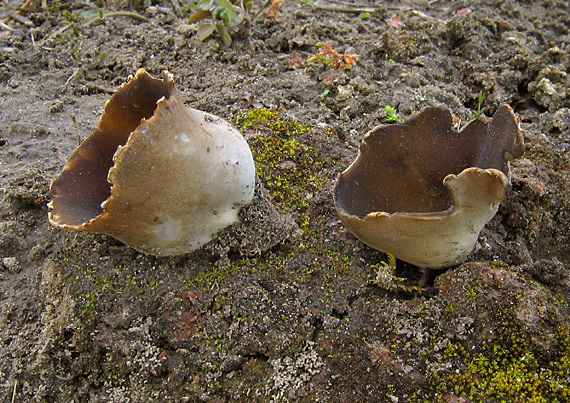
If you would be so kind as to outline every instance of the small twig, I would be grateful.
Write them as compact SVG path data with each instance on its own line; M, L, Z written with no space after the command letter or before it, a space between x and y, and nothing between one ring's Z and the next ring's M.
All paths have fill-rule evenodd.
M341 6L337 6L330 4L322 4L321 2L317 2L313 5L318 9L329 11L333 11L349 13L363 13L367 12L372 13L378 10L378 7L357 7Z
M150 21L150 19L149 18L134 12L122 11L117 11L115 12L109 12L103 15L103 18L112 17L117 17L121 16L128 17L138 20L143 21Z
M70 117L77 137L77 146L79 147L81 143L81 138L78 127L75 115L71 113Z
M95 21L106 18L111 17L129 17L138 20L147 22L150 21L149 18L134 12L122 11L114 11L116 12L111 11L100 16L91 17L80 25L89 25Z
M13 30L13 28L1 21L0 22L0 28L1 28L8 31L12 32Z
M66 382L72 381L74 378L74 376L70 375L71 376L63 377L61 376L56 374L55 377L60 380ZM64 158L63 161L64 162L66 162Z
M31 21L26 18L21 16L21 11L31 11L26 8L34 1L32 0L26 0L23 5L18 8L18 10L14 11L10 10L6 11L7 16L3 21L4 23L8 23L12 20L19 20L27 26L34 26L34 25ZM24 20L20 20L21 17ZM30 25L27 24L32 24Z
M78 74L81 70L81 68L77 68L73 74L67 79L62 89L62 92L66 92L69 84Z
M417 16L421 18L427 19L439 22L440 23L445 24L448 22L445 20L443 20L436 17L433 17L423 12L418 10L413 9L409 12L413 15Z
M66 163L66 159L63 155L59 148L55 147L54 146L54 150L56 154L60 161L63 161L61 162Z
M341 5L349 7L365 7L365 5L363 4L359 4L351 1L337 0L327 0L327 2Z
M16 378L14 385L12 396L11 403L15 403L16 396L18 383L18 381Z
M374 33L373 31L369 29L366 25L361 22L359 22L359 27L366 31L368 33L373 35Z
M34 0L26 0L23 5L19 7L19 10L23 11L27 11L29 6L34 4Z
M32 27L36 25L32 22L32 21L25 17L21 15L16 11L13 11L9 10L11 11L6 11L6 14L11 18L25 25L25 26Z
M267 0L263 5L256 13L252 18L251 21L253 21L262 13L264 9L268 7L272 0Z

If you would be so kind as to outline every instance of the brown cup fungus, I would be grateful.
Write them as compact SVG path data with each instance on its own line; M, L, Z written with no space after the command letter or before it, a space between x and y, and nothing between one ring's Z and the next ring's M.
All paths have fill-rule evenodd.
M70 157L61 173L51 184L51 190L55 197L49 204L49 221L59 228L108 234L142 252L158 256L183 254L194 250L211 240L218 231L237 222L240 209L252 201L255 185L255 166L250 149L242 135L227 122L211 114L185 107L169 73L165 72L163 80L153 78L143 68L120 87L106 104L104 113L99 121L99 129L86 138Z
M502 105L491 119L481 117L472 121L459 132L453 131L451 114L447 109L432 107L426 108L409 119L406 123L376 127L364 136L357 159L339 176L334 189L334 199L337 212L345 226L362 242L380 251L393 254L399 259L421 267L441 268L462 262L472 250L483 227L497 212L499 204L505 201L510 179L509 161L521 156L524 149L523 138L516 118L510 106Z

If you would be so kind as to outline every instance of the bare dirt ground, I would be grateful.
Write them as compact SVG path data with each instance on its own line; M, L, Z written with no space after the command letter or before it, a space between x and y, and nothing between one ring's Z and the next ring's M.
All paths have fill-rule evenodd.
M570 80L568 73L570 38L570 7L567 1L413 1L365 3L286 0L275 20L264 12L227 47L216 32L203 42L196 39L197 26L187 22L193 3L107 2L3 3L0 39L0 156L2 200L0 213L0 402L570 402L570 181ZM108 236L59 230L48 224L49 185L80 141L93 131L111 93L141 67L158 77L163 70L170 70L188 105L226 118L242 131L252 148L261 180L279 211L297 224L269 231L262 224L241 237L267 250L240 249L220 240L188 256L161 258L143 255ZM398 261L396 274L406 280L375 281L385 255L364 245L346 231L335 214L331 192L335 177L354 160L362 136L375 125L387 123L386 106L393 106L403 119L426 106L445 106L463 123L481 111L490 117L504 103L511 105L520 118L527 148L524 157L514 162L511 195L482 233L467 263L433 273L427 288L418 289L419 269ZM358 55L351 70L320 60L310 61L327 41L339 54ZM254 1L253 12L263 5Z

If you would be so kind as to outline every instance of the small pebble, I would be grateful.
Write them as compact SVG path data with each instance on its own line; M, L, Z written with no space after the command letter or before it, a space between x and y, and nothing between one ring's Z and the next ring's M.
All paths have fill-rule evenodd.
M2 258L2 264L6 269L12 273L16 274L20 272L21 268L16 258L14 257L4 257L6 258Z

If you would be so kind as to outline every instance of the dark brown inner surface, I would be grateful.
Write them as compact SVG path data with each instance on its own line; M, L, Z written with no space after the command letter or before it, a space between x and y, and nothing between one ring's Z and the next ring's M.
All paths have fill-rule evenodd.
M100 215L103 211L101 204L111 195L111 186L107 180L108 171L113 165L113 157L119 145L125 145L131 133L135 130L142 120L150 118L154 114L159 98L170 96L171 90L167 82L153 78L145 72L141 72L132 80L117 91L106 105L104 113L99 123L99 129L90 135L74 152L67 162L61 175L52 183L51 190L54 195L52 217L56 218L59 223L69 225L80 225Z
M507 173L508 166L504 157L506 150L514 157L520 156L523 150L517 123L507 106L499 108L491 124L475 119L459 133L453 130L451 116L448 110L441 108L427 108L403 124L377 127L366 136L360 148L360 156L348 172L342 173L335 189L335 203L347 213L361 218L372 212L389 212L426 213L446 211L451 205L451 197L442 180L449 174L458 174L467 167L494 168Z

